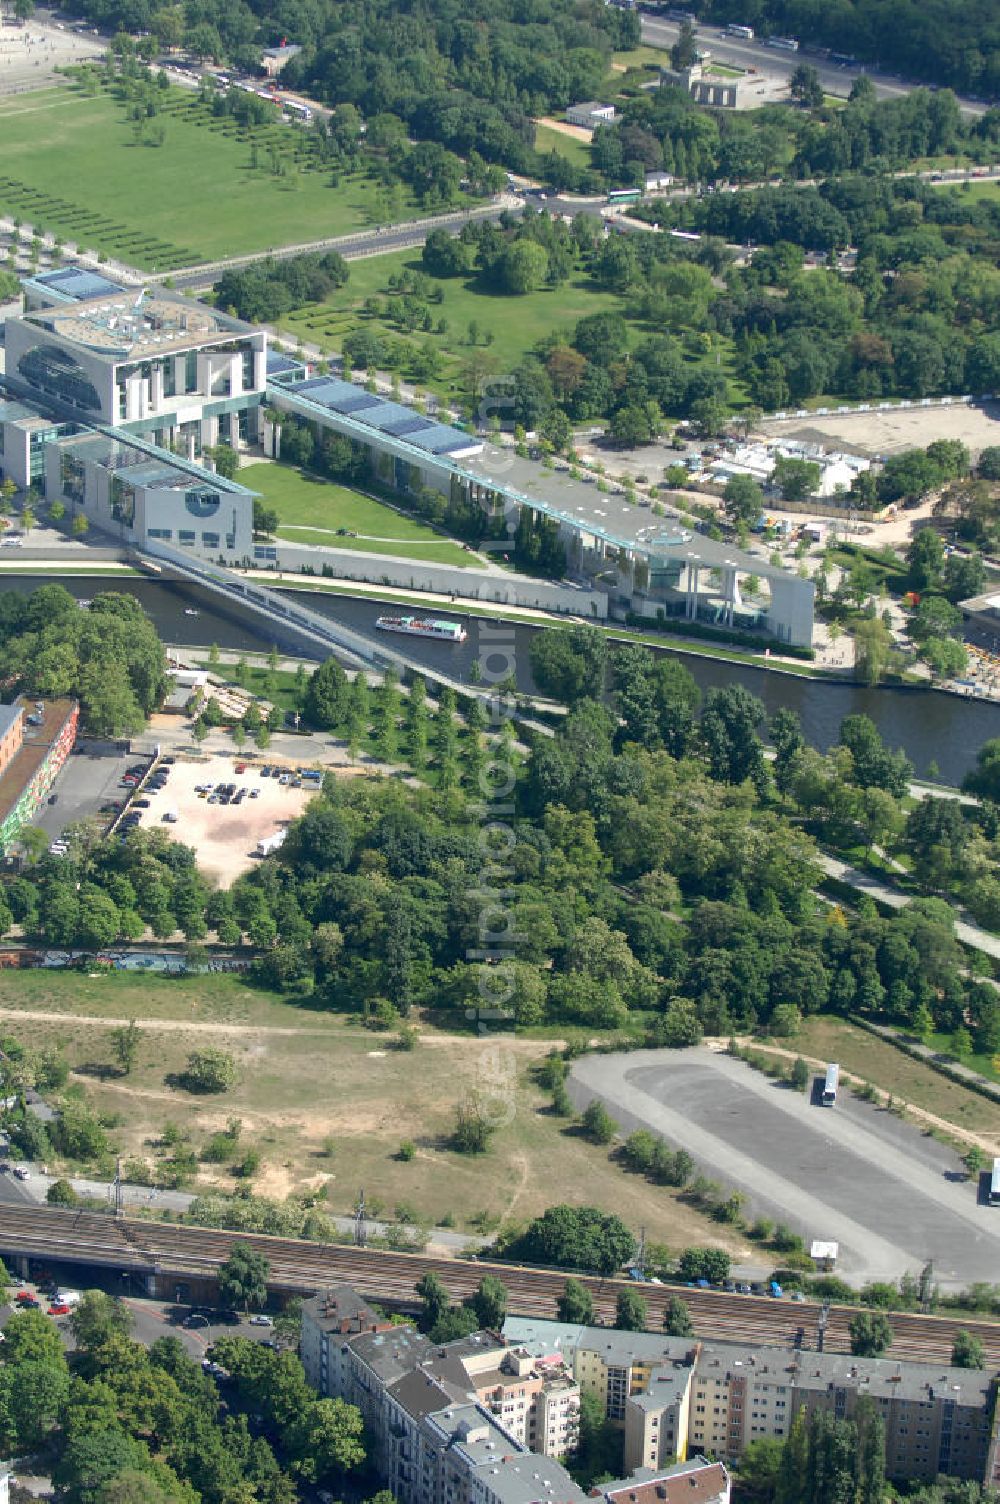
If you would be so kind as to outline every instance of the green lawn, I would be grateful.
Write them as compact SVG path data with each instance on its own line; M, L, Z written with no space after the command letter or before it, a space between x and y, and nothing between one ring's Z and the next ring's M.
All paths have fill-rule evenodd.
M278 536L292 542L357 550L466 568L482 568L481 559L418 520L405 516L374 498L284 464L262 463L247 467L243 478L279 516ZM337 528L347 528L357 537L337 537Z
M949 189L962 197L985 198L996 201L1000 198L1000 182L991 180L984 181L972 181L965 183L944 182L931 184L939 189Z
M409 250L352 262L349 282L322 305L310 305L295 311L281 321L282 327L305 342L339 352L344 336L361 324L415 348L429 341L443 358L438 378L423 384L449 401L459 389L461 373L472 357L500 374L511 371L537 342L555 330L570 335L577 321L587 314L621 308L621 298L597 289L579 274L560 287L514 297L490 292L475 276L449 279L443 282L443 303L432 308L435 325L442 315L449 325L445 333L402 335L382 314L374 315L361 313L365 297L387 298L389 276L421 268L420 257ZM469 347L467 330L471 321L479 326L477 351Z
M580 271L561 286L520 296L504 295L491 290L475 275L434 282L443 291L443 302L429 305L435 327L442 316L447 323L447 330L405 335L387 319L388 279L422 269L419 256L410 250L352 261L349 282L322 304L308 304L280 320L281 328L308 344L339 353L345 336L359 327L368 327L392 344L414 352L428 345L442 357L436 377L417 384L460 408L465 404L463 375L474 360L482 372L500 377L513 370L540 341L554 333L570 338L577 322L586 315L611 310L624 312L624 301L617 294L599 289ZM721 369L728 378L731 401L738 405L750 399L738 375L738 362L733 342L717 335L710 351L683 354L686 365ZM632 340L660 331L638 320L628 320ZM363 305L368 297L378 300L379 313L365 313ZM476 349L469 345L468 331L471 322L477 325ZM404 360L402 375L411 380Z
M627 69L641 67L665 67L670 65L670 49L643 44L627 51L615 51L612 62Z
M0 104L0 209L79 244L151 269L171 267L349 232L368 222L375 207L376 186L366 178L344 176L337 188L331 188L328 174L309 165L307 134L279 124L257 127L250 134L230 120L216 120L189 90L166 90L161 116L166 132L163 146L136 144L123 106L107 92L89 94L76 85L4 99ZM277 177L272 170L272 147L285 174ZM403 212L415 212L407 200ZM254 149L259 166L251 166Z
M537 124L535 135L535 149L541 152L554 152L562 156L579 168L588 169L592 165L590 148L588 143L543 124Z

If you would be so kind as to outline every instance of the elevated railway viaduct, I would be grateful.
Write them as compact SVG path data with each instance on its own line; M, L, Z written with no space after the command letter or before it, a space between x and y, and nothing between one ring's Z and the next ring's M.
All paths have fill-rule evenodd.
M25 1275L27 1262L64 1264L118 1272L139 1282L149 1295L174 1300L178 1286L212 1288L218 1270L238 1242L248 1244L265 1254L270 1266L269 1287L279 1295L311 1295L337 1282L348 1282L369 1298L401 1310L417 1308L416 1284L427 1271L438 1275L456 1302L472 1293L485 1273L497 1275L507 1288L510 1313L554 1319L567 1274L521 1265L394 1252L113 1217L86 1211L1 1205L0 1210L0 1253ZM688 1304L696 1335L709 1339L849 1351L850 1307L832 1306L824 1313L820 1306L708 1290L644 1284L649 1329L662 1330L666 1304L679 1292ZM891 1316L894 1338L890 1358L949 1361L956 1331L963 1326L983 1342L988 1367L1000 1368L1000 1323L902 1312ZM593 1298L596 1320L612 1324L618 1292L636 1286L627 1280L580 1275Z

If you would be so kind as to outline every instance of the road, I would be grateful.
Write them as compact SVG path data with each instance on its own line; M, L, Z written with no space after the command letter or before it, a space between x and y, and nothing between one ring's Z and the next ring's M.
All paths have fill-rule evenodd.
M372 229L310 242L269 248L266 252L258 252L164 274L158 280L169 275L176 289L190 292L211 286L225 270L241 267L260 260L267 255L282 259L301 254L337 251L348 260L422 246L432 230L442 228L457 233L469 221L499 219L504 212L523 206L520 198L508 194L493 203L433 216L397 225Z
M699 24L696 33L697 44L710 50L714 61L745 69L756 68L760 73L789 78L796 66L804 62L815 68L825 92L846 96L855 78L867 72L880 98L900 98L921 85L860 66L840 67L823 59L814 51L804 46L796 53L782 53L755 41L751 42L725 35L723 29ZM642 39L648 45L670 48L678 37L681 24L643 15L641 19ZM976 116L984 114L987 106L978 100L958 96L963 113Z

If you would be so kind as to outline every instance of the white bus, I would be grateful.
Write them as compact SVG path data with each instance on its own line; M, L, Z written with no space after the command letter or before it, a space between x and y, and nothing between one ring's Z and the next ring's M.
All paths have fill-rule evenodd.
M989 1200L989 1205L1000 1205L1000 1158L995 1158L993 1161Z
M767 39L765 45L776 50L781 50L794 53L799 51L799 43L795 38L773 36Z
M750 26L738 24L728 24L725 29L725 35L736 37L750 41L754 40L754 31Z
M836 1104L839 1079L839 1064L828 1064L825 1077L822 1095L822 1105L832 1107Z

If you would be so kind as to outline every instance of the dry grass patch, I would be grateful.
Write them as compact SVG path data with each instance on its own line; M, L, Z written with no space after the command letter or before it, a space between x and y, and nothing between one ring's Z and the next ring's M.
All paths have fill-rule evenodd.
M885 1091L931 1113L960 1128L994 1139L1000 1149L1000 1106L957 1084L887 1043L842 1020L826 1017L814 1017L806 1020L796 1040L779 1042L784 1046L821 1059L838 1061L844 1069L859 1076Z
M410 1052L344 1018L280 1001L229 977L170 979L48 973L0 974L0 1006L16 1015L0 1024L30 1047L59 1046L94 1109L120 1120L113 1136L126 1156L150 1157L166 1123L180 1123L196 1152L234 1116L244 1125L234 1159L255 1148L262 1157L254 1189L277 1198L324 1189L330 1212L350 1213L362 1184L373 1214L405 1206L432 1224L450 1218L458 1226L534 1217L556 1202L599 1205L671 1246L708 1242L737 1247L737 1235L708 1221L670 1192L623 1171L608 1155L548 1111L547 1098L531 1079L531 1065L551 1047L548 1041L513 1039L502 1043L512 1063L508 1118L482 1156L462 1156L448 1147L458 1105L497 1077L481 1038L436 1032ZM239 1081L223 1096L199 1097L169 1085L192 1051L207 1044L226 1049L238 1063ZM143 1034L136 1065L128 1078L117 1074L111 1060L111 1021L136 1016ZM226 1165L204 1165L198 1184L230 1188L236 1183ZM398 1158L400 1143L409 1138L417 1149L412 1161Z

